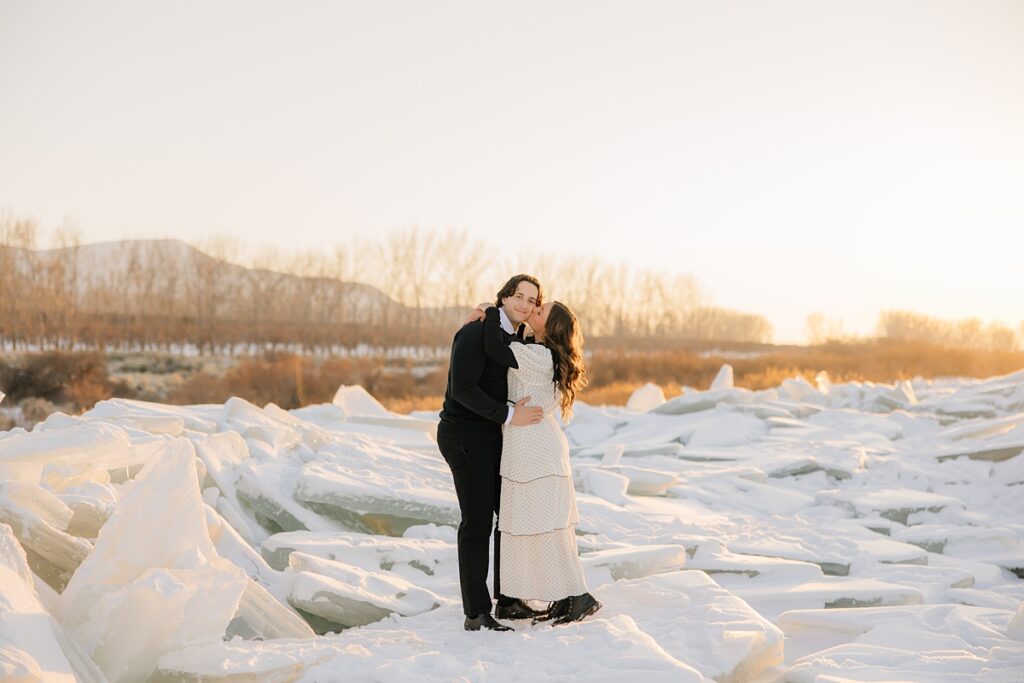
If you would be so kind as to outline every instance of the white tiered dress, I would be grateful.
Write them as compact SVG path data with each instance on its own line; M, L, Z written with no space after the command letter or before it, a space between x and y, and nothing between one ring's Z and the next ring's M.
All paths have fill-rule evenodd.
M515 340L510 346L519 367L508 369L508 397L513 402L530 395L530 405L542 407L545 415L540 423L526 426L504 426L500 469L501 483L498 524L501 535L500 571L503 594L529 600L553 601L588 592L578 554L574 526L579 520L569 461L569 445L555 416L559 406L559 392L553 380L553 362L550 350L540 344L523 344Z

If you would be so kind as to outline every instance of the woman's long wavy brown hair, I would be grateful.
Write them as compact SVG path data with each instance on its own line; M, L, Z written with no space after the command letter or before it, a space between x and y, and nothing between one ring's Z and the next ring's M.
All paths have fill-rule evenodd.
M588 383L583 354L583 337L577 317L566 305L558 301L553 301L547 320L544 333L544 344L551 350L554 364L554 379L561 394L560 404L563 417L566 421L571 419L573 404L577 395Z

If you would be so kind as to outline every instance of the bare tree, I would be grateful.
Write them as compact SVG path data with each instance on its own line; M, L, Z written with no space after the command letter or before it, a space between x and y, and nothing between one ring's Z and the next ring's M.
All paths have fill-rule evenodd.
M29 343L36 332L34 312L39 304L36 287L38 255L35 250L38 228L33 220L16 218L8 212L0 220L0 248L3 252L0 262L0 300L0 323L14 350Z
M227 308L225 287L229 284L223 265L231 253L240 251L236 240L222 235L216 235L195 246L195 250L192 255L190 276L187 280L195 323L195 339L200 351L208 349L212 352L216 351L220 342L218 335L221 310Z

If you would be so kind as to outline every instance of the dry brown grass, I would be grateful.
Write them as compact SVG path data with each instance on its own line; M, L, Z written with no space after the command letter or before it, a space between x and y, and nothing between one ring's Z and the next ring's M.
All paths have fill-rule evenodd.
M826 370L834 383L852 380L886 382L918 376L929 378L944 376L985 377L1008 373L1024 367L1024 352L1000 352L948 349L926 344L877 341L809 347L769 347L769 353L754 357L707 356L685 351L637 352L598 350L589 361L590 385L580 394L580 400L595 405L624 405L635 388L650 381L662 387L667 399L679 394L682 385L706 390L723 364L732 364L736 385L755 390L773 387L799 374L812 382L820 371ZM330 401L340 385L361 385L391 410L399 413L440 408L447 378L447 365L417 369L411 361L387 361L377 358L319 360L295 355L277 354L243 360L223 373L196 371L169 396L137 396L177 404L220 403L235 395L259 405L272 402L286 409ZM0 359L0 387L15 401L35 395L85 409L108 395L134 397L130 388L109 380L104 359L96 354L46 354L27 355L13 362Z
M625 405L633 392L647 382L639 382L620 381L601 386L589 386L584 389L579 396L579 400L591 405ZM681 387L676 384L658 384L667 398L671 398L681 393Z
M232 396L238 396L259 405L272 402L287 410L311 404L330 402L339 386L360 384L378 399L412 399L443 394L445 377L436 370L420 377L414 376L410 362L386 365L381 359L332 359L322 360L289 354L282 354L245 360L230 369L221 377L197 372L168 398L170 403L183 404L223 402Z
M391 411L400 414L407 414L414 411L440 411L443 401L443 394L438 395L407 397L385 397L379 399L386 408Z
M918 376L928 378L947 376L984 377L1009 373L1024 367L1024 352L1002 352L949 349L921 343L871 341L847 344L831 344L814 347L775 347L768 353L754 357L704 356L687 351L635 353L608 351L595 352L589 363L592 388L619 386L618 395L624 394L624 385L635 387L650 381L669 388L684 385L706 390L722 365L728 363L733 366L735 385L755 390L773 387L798 374L813 382L819 371L827 371L832 382L859 381L892 382L899 379L910 379Z

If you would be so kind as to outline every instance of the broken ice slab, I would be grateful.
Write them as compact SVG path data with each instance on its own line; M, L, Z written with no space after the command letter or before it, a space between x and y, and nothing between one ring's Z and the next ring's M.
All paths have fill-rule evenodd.
M681 460L697 462L731 462L743 459L743 454L734 448L706 448L684 447L680 446L676 454Z
M689 448L716 447L721 448L746 445L760 440L767 432L766 424L759 418L727 410L716 409L695 418L690 432L679 439Z
M654 408L650 412L663 415L683 415L713 409L722 398L722 392L716 392L712 396L710 392L694 394L686 394L675 397Z
M810 506L814 499L807 494L779 485L761 483L742 476L729 474L717 474L712 472L698 476L686 477L683 482L669 490L669 494L676 498L694 500L713 508L723 500L728 500L740 510L759 513L776 514L791 514Z
M710 390L714 391L734 388L734 372L733 367L729 364L723 364L710 385Z
M44 429L65 428L73 425L77 422L84 423L96 422L114 425L124 428L126 432L137 437L156 435L162 435L172 437L182 436L185 431L185 423L182 417L174 415L159 415L133 414L107 417L87 416L69 416L56 411L46 418L36 429Z
M628 457L633 458L654 455L677 456L682 456L687 450L683 444L675 442L655 445L639 446L624 444L623 457ZM599 452L604 453L604 446Z
M313 638L316 634L306 621L288 605L284 604L262 586L250 578L243 593L236 613L226 628L226 638L230 639L237 635L247 639L297 638Z
M1022 601L1015 615L1008 626L1006 633L1009 638L1019 641L1024 641L1024 601Z
M969 559L978 562L985 563L997 566L1007 570L1020 579L1024 579L1024 545L1019 545L1015 547L1003 550L990 551L969 555Z
M686 392L667 401L650 412L665 415L683 415L712 409L720 405L746 404L755 398L754 392L744 388L720 388L704 391Z
M342 385L337 389L331 403L345 416L364 416L387 417L394 415L360 385Z
M84 417L143 420L149 418L175 418L181 421L184 427L195 432L214 433L218 431L218 424L223 418L223 405L193 405L185 407L121 398L114 398L98 402L91 410L85 412Z
M289 599L290 604L302 612L318 617L323 621L311 620L315 630L339 630L329 625L337 625L345 628L364 625L375 622L391 614L409 616L436 609L441 601L432 592L414 585L392 574L384 572L369 572L355 566L295 552L289 556L289 566L295 575Z
M583 463L579 463L572 466L573 484L577 492L593 494L615 505L624 505L626 501L626 494L630 479L623 475L599 466Z
M602 452L606 447L606 441L615 435L615 427L609 424L601 423L585 423L577 424L575 418L572 423L565 428L565 434L569 442L573 454L593 449L597 452Z
M450 483L451 474L440 457L372 445L340 446L321 453L329 457L304 465L296 485L295 497L311 509L334 520L350 530L399 536L411 526L427 523L457 525L461 519L458 503Z
M106 683L106 678L49 613L34 586L33 576L25 554L9 526L0 522L0 620L0 673L6 681L52 681L64 683Z
M625 406L627 410L637 412L647 412L665 403L665 398L663 390L658 385L648 382L632 392Z
M574 449L590 446L604 446L623 422L622 418L611 415L607 409L591 406L578 400L575 405L573 420L564 429L567 438Z
M347 422L381 426L395 429L421 431L430 434L435 434L437 425L436 420L425 420L397 414L388 410L362 387L357 385L351 386L341 385L332 400L332 406L338 410Z
M949 524L922 524L894 530L891 535L893 539L918 546L930 552L943 553L948 543L955 547L958 543L990 542L1007 546L1018 544L1018 535L1013 529L1006 527L985 527Z
M917 608L909 607L868 608L853 610L791 610L778 618L788 636L796 638L806 631L820 636L823 631L831 631L855 640L798 658L782 673L784 680L803 683L835 678L838 670L843 681L899 681L909 683L960 683L964 681L984 681L988 683L1017 683L1024 668L1024 649L1016 647L1000 633L1007 616L1002 611L959 605L923 605Z
M816 581L800 580L771 580L726 574L715 575L715 580L723 587L739 596L765 617L773 620L784 611L792 609L856 607L890 605L919 604L923 602L923 593L917 588L864 578L826 576Z
M649 468L620 465L613 465L605 468L615 473L626 477L628 481L627 494L639 496L665 496L669 488L679 483L676 475Z
M793 411L787 408L759 403L754 402L746 404L740 404L732 406L732 410L738 413L752 415L765 420L769 427L786 427L797 428L804 425L800 421L795 419Z
M205 508L208 532L219 555L244 570L250 578L268 588L281 580L280 572L270 567L263 558L238 532L234 527L211 506L207 504Z
M780 410L782 415L803 419L815 414L825 409L822 404L804 401L789 400L781 398L768 400L760 404L763 408L772 411L769 415L780 415ZM744 406L740 406L740 410L744 410ZM754 411L756 415L761 411ZM746 412L750 412L748 408Z
M963 501L954 497L909 489L872 489L863 491L826 491L818 494L817 501L821 503L842 505L861 515L877 514L905 525L910 514L923 510L936 512L948 506L965 507Z
M913 407L918 403L918 399L911 383L906 380L900 380L892 388L882 385L878 386L874 395L874 400L868 409L877 410L892 410Z
M880 435L886 439L895 440L903 438L903 429L899 422L886 416L880 415L867 414L849 409L826 409L807 418L808 422L814 425L834 430L847 435L856 434L867 434Z
M849 479L859 467L859 459L847 457L843 458L826 458L823 462L814 456L788 456L782 455L773 459L771 464L764 466L765 474L771 478L797 477L819 471L823 471L830 476L836 479Z
M162 654L190 643L221 639L237 608L246 584L245 572L217 555L207 529L205 511L196 476L194 449L186 439L170 440L137 477L98 536L95 547L74 574L57 602L56 615L112 681L146 680Z
M72 535L90 539L95 539L103 525L116 509L118 494L112 485L93 482L86 482L80 485L69 487L61 491L57 496L72 511L73 515L65 530Z
M941 649L955 650L960 647L977 655L992 654L979 651L995 647L1004 648L1007 643L1001 632L1008 616L999 609L953 604L925 605L914 605L821 610L813 609L786 611L776 621L787 635L794 635L805 629L828 630L858 635L871 634L867 639L858 637L857 641L862 643L873 642L897 647L899 642L914 642L918 651L933 649L923 645L934 636L944 637L946 644ZM897 629L908 637L884 641ZM1024 648L1016 654L1024 655Z
M723 574L740 574L748 577L761 576L773 578L787 577L796 580L816 580L824 576L821 567L817 564L810 562L734 553L727 549L708 544L699 546L693 556L688 559L687 568L700 570L710 575Z
M30 567L56 591L62 591L72 575L94 548L88 541L64 532L73 517L73 511L50 492L38 486L17 481L0 482L0 523L8 524L25 550Z
M889 540L854 524L832 525L829 531L824 531L809 524L794 524L774 526L743 533L727 543L729 551L738 553L812 562L820 567L824 574L831 576L846 576L850 573L851 565L861 558L873 561L895 563L927 564L927 552L913 545Z
M697 669L707 680L722 683L740 683L750 680L783 661L783 633L734 594L724 589L701 571L679 571L636 580L623 581L600 587L595 593L604 605L601 613L605 619L627 613L636 623L637 627L656 641L667 653ZM700 628L680 628L680 624L700 625ZM665 610L664 605L673 605L672 610Z
M251 455L243 437L238 432L230 431L191 439L197 456L205 464L207 473L223 494L229 498L234 500L234 492L238 474L235 468L249 460Z
M642 578L654 574L682 569L688 560L684 545L660 545L638 546L618 548L593 552L581 556L581 562L589 577L599 579L606 576L614 580Z
M303 443L314 451L335 439L329 430L300 418L272 403L267 403L262 410L267 416L297 431Z
M42 430L13 435L3 439L3 447L0 451L0 476L8 478L5 467L20 465L34 469L37 473L36 482L44 466L51 463L58 463L64 466L87 464L92 465L101 464L107 469L127 466L141 462L133 449L131 442L123 429L112 425L94 423L78 425L58 430Z
M338 560L361 568L370 572L381 570L392 571L418 584L423 582L424 577L457 572L457 557L455 544L445 540L426 538L401 538L341 532L329 534L319 534L308 532L287 532L273 535L262 543L261 551L270 566L282 570L288 567L288 557L295 551L331 560Z
M0 507L9 511L14 515L30 515L42 522L60 530L65 530L73 516L73 511L61 500L49 490L41 486L20 481L0 481Z
M149 679L149 683L179 683L186 681L209 683L290 683L299 680L307 669L346 651L346 646L330 637L305 639L290 638L256 641L237 640L192 646L166 654L160 658L156 671Z
M285 460L270 460L259 462L249 461L237 466L239 477L235 486L236 495L241 504L254 515L257 522L270 532L305 530L328 532L343 528L337 523L302 505L293 495L301 470L296 464Z
M594 535L594 543L589 543L589 547L603 548L616 547L633 547L636 543L636 539L641 538L656 543L676 543L672 524L667 527L664 519L651 516L643 513L644 503L662 503L661 499L632 499L628 508L623 508L591 494L579 493L576 498L580 520L576 527L576 535L579 540L588 535Z
M900 523L880 516L876 514L872 514L861 517L856 517L849 519L849 523L858 525L879 534L890 537L899 530L906 529L906 525ZM897 539L905 542L905 539Z
M804 475L819 471L821 468L816 460L811 456L798 456L787 458L781 458L769 467L765 469L765 474L775 479L780 479L783 477L791 477Z
M778 388L780 398L796 401L818 401L825 402L825 397L815 386L811 384L801 375L797 375L793 378L784 380Z
M944 401L936 404L922 402L918 404L918 408L933 408L936 414L957 419L988 418L994 418L998 416L998 411L988 403L965 401Z
M943 428L940 433L943 438L953 441L960 441L970 439L987 439L1002 436L1010 432L1024 424L1024 414L1020 413L994 419L980 420L974 422L962 423Z
M365 421L347 418L341 413L337 407L330 404L318 404L288 411L289 414L305 423L327 430L335 438L339 436L360 437L380 443L425 453L436 452L437 448L433 430L436 430L436 421L408 418L396 415L391 418L381 418L381 424L375 424L375 419L369 418ZM397 422L392 426L386 426L389 420ZM431 430L427 430L427 422L431 423Z
M295 449L302 441L300 435L297 430L275 418L262 409L239 397L231 397L224 405L226 417L225 423L246 438L256 439L267 444L273 449L278 451Z
M251 459L250 451L244 439L236 432L223 432L206 437L192 439L198 457L205 466L208 478L215 484L222 494L216 505L218 512L225 516L247 542L254 544L266 536L266 532L260 529L255 519L245 512L238 494L238 483L245 470L245 463Z
M655 449L655 453L667 452L659 449L678 449L694 430L696 417L660 415L652 412L640 414L619 414L622 420L615 424L614 442L624 444L624 456L643 455L647 449ZM587 447L578 449L573 454L601 457L609 444L607 439Z
M346 417L346 423L382 427L399 430L408 430L416 432L422 432L429 436L436 435L437 422L393 414L387 417L357 416Z
M947 594L949 588L972 588L975 583L975 575L964 568L920 565L874 563L857 568L855 572L857 578L870 578L890 583L913 587L921 590L926 603L949 602Z
M935 454L935 458L940 462L965 457L974 460L996 462L1001 462L1017 456L1024 452L1024 443L1014 443L986 448L958 449L942 449Z
M882 537L875 537L871 538L858 538L854 539L858 552L851 562L852 569L858 566L859 561L876 562L888 564L923 565L928 564L928 556L926 551L916 546Z

